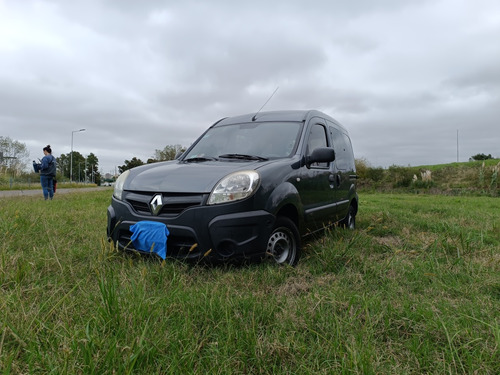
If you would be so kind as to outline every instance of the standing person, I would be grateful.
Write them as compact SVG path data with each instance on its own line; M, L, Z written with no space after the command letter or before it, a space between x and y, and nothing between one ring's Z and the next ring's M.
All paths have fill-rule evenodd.
M52 151L50 145L43 148L44 157L43 157L39 166L40 178L43 193L45 200L49 199L52 200L54 193L54 180L56 176L56 158L52 155Z

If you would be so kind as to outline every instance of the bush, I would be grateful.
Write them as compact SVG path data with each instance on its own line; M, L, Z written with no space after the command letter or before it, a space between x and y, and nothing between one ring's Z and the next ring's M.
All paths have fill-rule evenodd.
M360 179L365 179L367 176L367 172L370 167L369 168L369 163L363 158L359 159L355 159L355 163L356 171L357 174Z
M393 165L388 168L388 178L392 183L394 188L401 187L409 187L411 184L415 173L413 169L409 167L404 167Z
M479 153L481 154L477 154L471 157L471 160L475 160L477 161L482 160L486 160L493 159L492 155L490 154L487 155L483 153Z
M366 176L369 180L370 179L375 182L379 182L383 180L385 174L385 170L381 167L376 167L378 168L369 168L367 171Z

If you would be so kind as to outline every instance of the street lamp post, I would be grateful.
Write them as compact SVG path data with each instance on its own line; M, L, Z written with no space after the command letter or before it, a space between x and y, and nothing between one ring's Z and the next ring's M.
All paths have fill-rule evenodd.
M80 130L76 130L72 131L71 140L71 146L70 163L70 182L72 182L72 168L73 162L72 164L73 156L73 137L74 133L78 132L82 132L86 130L87 129L78 129Z

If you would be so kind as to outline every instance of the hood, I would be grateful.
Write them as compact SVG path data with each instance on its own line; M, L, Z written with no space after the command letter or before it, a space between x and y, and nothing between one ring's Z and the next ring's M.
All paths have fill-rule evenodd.
M251 162L247 161L243 162L234 161L226 162L217 161L199 162L186 162L176 160L164 162L156 163L134 168L130 170L130 174L125 182L124 189L130 191L188 193L207 193L211 192L216 183L229 174L237 171L246 170L254 170L263 165L263 162Z

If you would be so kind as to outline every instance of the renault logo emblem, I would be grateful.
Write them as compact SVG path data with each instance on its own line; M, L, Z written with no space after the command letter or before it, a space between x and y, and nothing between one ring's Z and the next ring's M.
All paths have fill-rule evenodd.
M150 208L153 215L157 216L160 212L163 206L162 194L156 194L152 199L150 202Z

